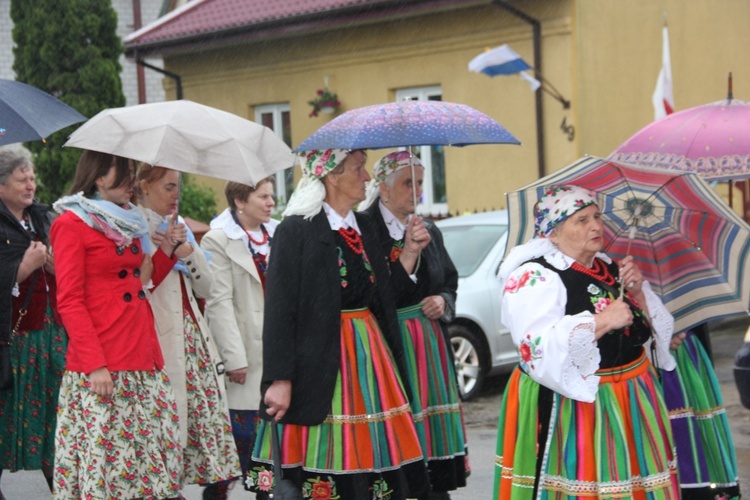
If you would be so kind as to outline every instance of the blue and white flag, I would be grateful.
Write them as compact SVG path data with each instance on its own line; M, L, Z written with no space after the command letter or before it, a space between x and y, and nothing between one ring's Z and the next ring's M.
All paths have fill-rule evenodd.
M469 70L478 73L483 73L489 76L520 74L520 76L530 84L532 90L536 90L542 84L524 71L528 70L533 68L521 58L522 57L506 44L488 50L474 58L468 65Z

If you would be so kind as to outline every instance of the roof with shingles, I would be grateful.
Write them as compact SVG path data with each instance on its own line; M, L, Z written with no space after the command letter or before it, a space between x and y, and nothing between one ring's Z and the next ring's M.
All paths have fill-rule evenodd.
M125 43L129 48L173 40L186 39L221 32L275 23L291 22L297 20L371 8L390 5L394 6L421 3L413 0L217 0L193 0L132 34L125 39Z

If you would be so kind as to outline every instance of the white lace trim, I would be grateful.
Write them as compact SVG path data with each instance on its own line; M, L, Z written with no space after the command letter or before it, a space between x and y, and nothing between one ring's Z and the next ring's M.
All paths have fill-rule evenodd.
M560 394L582 401L593 402L597 391L600 377L593 375L599 368L601 360L601 355L596 343L595 332L595 322L593 317L590 313L586 312L572 317L581 322L570 330L568 341L569 357L570 363L563 367L561 380L566 390Z
M649 314L651 321L651 325L656 337L656 359L650 361L659 368L668 371L673 371L676 367L676 361L670 350L670 345L671 339L674 333L674 319L656 294L653 292L649 283L644 281L643 284L643 289ZM647 344L646 352L651 356L651 350Z

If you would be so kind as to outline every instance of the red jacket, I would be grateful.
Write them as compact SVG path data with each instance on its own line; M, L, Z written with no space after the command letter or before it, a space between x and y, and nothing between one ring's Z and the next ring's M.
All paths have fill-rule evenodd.
M114 243L100 232L91 228L72 212L66 212L53 223L50 236L55 260L58 310L69 337L66 365L66 370L87 373L105 366L111 371L133 371L161 369L164 363L155 328L154 318L139 276L143 253L138 239L133 240L131 245L118 249ZM171 259L160 250L152 257L154 266L153 283L159 283L173 267L176 258Z

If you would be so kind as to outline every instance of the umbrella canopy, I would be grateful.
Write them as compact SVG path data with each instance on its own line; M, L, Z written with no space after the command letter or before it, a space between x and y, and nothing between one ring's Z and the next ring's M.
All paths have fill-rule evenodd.
M706 179L720 180L744 179L750 176L750 103L732 99L727 99L673 113L646 126L627 140L609 156L613 160L671 170L696 172Z
M462 146L476 144L495 144L500 143L521 144L518 140L500 124L485 114L466 105L440 101L401 101L353 109L337 117L322 127L293 150L299 152L321 149L373 149L415 146L438 146L443 145Z
M227 112L186 100L179 100L103 110L75 131L64 145L103 152L185 172L224 179L252 185L280 170L293 166L295 159L289 147L268 128Z
M534 203L550 187L568 184L586 188L596 194L605 228L606 254L618 260L632 254L646 278L676 319L676 331L682 331L710 319L736 314L746 314L750 295L750 228L696 173L670 172L586 156L575 163L507 195L510 221L507 250L532 238L534 231ZM636 228L634 238L630 240L631 226Z
M85 121L86 117L74 109L49 94L29 85L12 80L0 79L0 145L10 144L29 141L42 140L56 131L73 124Z

